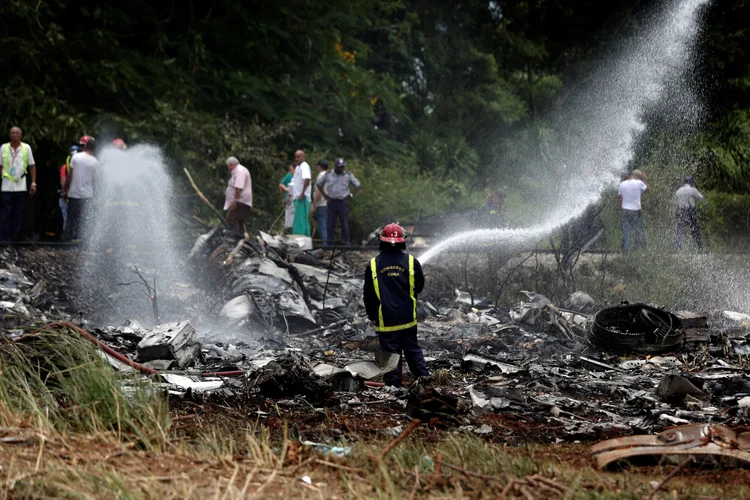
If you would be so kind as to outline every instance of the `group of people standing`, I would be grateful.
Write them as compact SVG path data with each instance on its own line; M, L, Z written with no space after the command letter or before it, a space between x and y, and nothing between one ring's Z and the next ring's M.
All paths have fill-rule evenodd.
M648 243L643 219L641 198L643 193L649 190L645 174L640 170L633 170L620 184L618 188L618 198L621 211L622 245L623 251L628 252L635 248L646 248ZM690 232L698 249L703 249L699 224L697 215L696 204L704 200L703 195L694 187L695 181L694 176L686 176L684 184L676 192L674 198L675 220L675 231L674 248L677 250L681 249L685 232Z
M2 161L2 203L0 207L0 241L16 241L20 239L24 208L27 198L35 196L37 192L37 171L32 148L22 140L22 130L15 126L10 129L9 137L11 141L0 146L0 161ZM83 135L68 151L68 156L59 171L59 207L63 222L63 240L76 240L80 238L86 220L92 209L91 203L94 196L94 180L99 163L96 157L97 143L93 136ZM115 148L126 149L125 143L120 139L116 139L111 143Z
M345 170L346 162L343 158L335 159L333 172L329 171L329 165L327 159L321 159L316 163L317 175L313 185L310 166L306 161L306 154L300 149L294 155L295 160L289 167L289 171L279 184L279 191L284 208L284 228L294 235L312 236L309 214L315 217L318 238L331 246L337 241L335 237L337 224L341 225L341 236L339 241L348 244L350 239L349 224L349 206L351 200L361 187L359 180L350 172Z
M333 172L329 172L329 165L327 159L321 159L316 163L317 175L313 184L312 173L304 151L299 150L294 153L294 162L289 165L288 171L278 186L279 192L284 210L284 229L295 235L312 236L310 215L314 215L319 238L331 247L336 241L335 236L337 223L341 225L341 241L345 244L349 244L349 205L351 200L361 187L359 180L350 172L345 170L346 162L343 158L335 159ZM244 234L246 230L245 223L252 207L252 182L249 170L241 164L235 156L225 160L230 177L227 185L224 208L227 224L236 231Z

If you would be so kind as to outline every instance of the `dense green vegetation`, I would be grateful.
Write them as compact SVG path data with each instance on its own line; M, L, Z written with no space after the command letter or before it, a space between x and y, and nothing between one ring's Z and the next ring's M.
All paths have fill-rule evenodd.
M534 175L518 175L512 167L523 152L513 147L520 139L539 136L555 126L545 122L546 112L583 82L592 58L603 57L621 36L635 33L649 20L655 1L637 0L592 1L325 0L149 2L138 0L122 3L6 0L0 3L0 46L4 62L0 77L0 129L18 123L37 153L43 197L36 202L37 229L55 213L56 168L62 163L67 146L82 133L161 145L171 162L176 180L184 186L179 166L189 168L208 195L219 201L225 181L223 159L232 153L253 171L255 190L254 226L267 228L281 209L275 187L295 149L306 148L309 158L346 156L367 182L355 212L355 231L362 234L388 218L414 219L417 214L480 204L495 185L523 193L533 188ZM701 127L675 147L675 137L685 137L655 112L636 161L653 169L667 169L678 158L693 157L700 185L711 190L711 202L705 208L720 236L748 226L750 174L750 34L745 20L750 18L749 0L715 0L705 6L695 74L705 111ZM669 170L681 176L685 165Z

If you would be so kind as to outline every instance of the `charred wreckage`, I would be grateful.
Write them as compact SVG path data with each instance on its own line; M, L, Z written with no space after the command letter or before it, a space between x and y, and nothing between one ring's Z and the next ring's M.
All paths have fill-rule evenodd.
M535 438L550 442L612 439L596 444L592 450L601 466L635 456L691 455L750 462L750 434L744 430L750 405L748 368L750 316L732 311L671 312L646 304L621 304L603 308L584 292L577 292L559 306L538 293L523 292L514 307L479 307L483 301L452 297L418 301L419 337L432 376L414 379L404 372L405 387L386 387L380 381L384 374L402 366L398 355L380 352L373 325L366 319L361 297L366 258L358 253L312 250L304 238L260 235L244 239L218 228L197 238L187 264L205 270L225 295L212 330L198 333L190 320L172 321L145 328L133 319L119 326L94 326L68 314L60 306L57 294L38 274L18 266L7 249L0 258L0 339L10 343L30 333L23 325L53 323L64 326L69 335L81 334L98 345L116 371L141 372L156 386L175 399L242 398L273 402L280 409L337 409L363 416L386 413L397 419L419 418L423 423L513 442L517 439L511 425L497 425L497 418L515 416L546 430ZM262 420L265 411L257 410L253 416ZM430 285L430 267L424 269Z

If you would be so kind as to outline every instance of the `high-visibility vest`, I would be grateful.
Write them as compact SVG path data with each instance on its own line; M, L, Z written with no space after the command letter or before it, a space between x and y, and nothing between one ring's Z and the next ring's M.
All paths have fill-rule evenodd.
M376 327L376 332L390 332L402 330L417 326L417 301L415 293L415 282L414 259L414 255L409 255L409 293L413 303L413 320L409 323L398 325L386 326L384 321L383 310L377 273L377 265L376 258L371 258L370 265L374 289L377 298L380 302L378 310L378 320Z
M10 179L14 181L17 180L10 175L10 150L11 146L10 143L7 143L2 146L5 146L5 151L3 157L3 172L2 177ZM28 144L21 142L21 147L23 152L24 172L24 177L28 172L28 152L29 148Z
M65 164L66 168L66 176L69 176L71 169L70 163L71 165L71 159L72 155L69 155L66 160Z

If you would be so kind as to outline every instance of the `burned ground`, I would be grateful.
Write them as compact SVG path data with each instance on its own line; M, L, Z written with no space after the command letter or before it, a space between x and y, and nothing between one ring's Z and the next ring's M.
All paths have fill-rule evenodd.
M404 495L436 496L450 491L475 498L499 493L540 496L546 489L531 476L540 474L572 489L556 489L560 497L607 493L624 497L643 496L674 467L666 464L627 468L627 476L595 472L595 460L587 453L590 444L613 437L656 433L675 425L698 422L736 426L747 425L746 323L720 311L697 311L708 316L707 325L685 329L680 347L656 356L602 352L587 342L596 303L564 309L533 293L508 307L473 306L433 279L429 303L420 303L420 337L433 377L413 382L406 371L404 389L387 389L377 383L379 368L372 360L378 342L364 318L357 291L369 255L348 253L337 256L270 250L261 244L221 240L191 264L204 267L213 278L199 293L219 294L205 310L219 316L228 301L244 296L240 317L226 316L210 331L198 331L202 350L189 366L171 371L187 379L149 377L152 387L169 395L170 422L163 444L146 453L105 437L90 453L63 451L65 440L100 439L42 434L51 451L59 440L61 448L40 462L31 459L45 454L35 439L3 440L1 464L6 475L5 492L10 496L44 496L33 478L47 466L75 475L106 457L104 469L141 471L117 477L139 496L170 490L186 492L186 496L219 492L233 498L245 495L235 476L249 477L253 468L266 469L256 479L250 478L244 492L286 495L317 489L333 496ZM32 334L47 324L74 319L120 354L135 358L140 339L152 330L133 321L124 327L95 321L114 312L117 297L72 296L73 264L86 254L73 249L23 248L3 253L3 327L5 343ZM742 472L686 468L670 483L694 494L740 494L749 485ZM422 422L393 453L387 478L366 454L377 454L415 418ZM197 468L210 475L191 493L175 485L181 478ZM4 431L4 437L25 436L31 421L21 419ZM343 459L313 453L313 447L351 448ZM263 466L256 450L248 449L248 435L270 447ZM486 466L464 457L461 447L489 453ZM300 485L308 469L323 475L325 484ZM341 481L342 471L359 478L353 493ZM258 299L271 282L275 287L265 308ZM482 475L496 477L496 485L482 493ZM145 325L151 312L148 299L142 296ZM173 299L165 283L161 298L166 305ZM143 486L143 480L161 483L162 491ZM446 462L460 470L435 465L442 452ZM59 334L76 335L67 326ZM199 469L200 459L213 465ZM221 338L219 327L231 333ZM324 318L330 327L318 327Z

